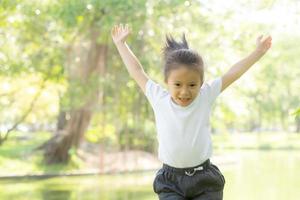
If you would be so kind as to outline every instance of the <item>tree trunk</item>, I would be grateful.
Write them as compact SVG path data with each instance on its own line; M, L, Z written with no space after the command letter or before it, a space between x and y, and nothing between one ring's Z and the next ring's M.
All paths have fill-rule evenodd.
M78 147L83 136L88 126L92 113L90 110L85 110L83 107L83 109L72 111L71 117L72 118L68 121L67 126L65 131L58 131L56 135L51 139L50 140L46 146L44 154L46 163L50 164L53 163L66 163L69 159L69 152L70 148L74 147L76 148Z
M64 129L66 126L67 121L66 118L66 113L67 115L66 111L62 111L62 109L59 113L58 117L56 130L58 131L63 130L64 130Z
M85 132L89 125L93 112L95 109L99 99L99 95L103 97L98 79L104 77L106 60L107 60L107 44L97 44L97 40L99 33L96 28L91 28L89 41L80 40L69 49L68 57L67 61L68 65L69 82L76 81L75 88L70 82L69 94L76 94L75 97L80 99L74 99L74 95L70 97L70 102L74 101L80 103L71 106L71 109L66 112L62 108L58 119L58 130L55 136L48 141L44 146L44 159L47 164L56 163L65 163L69 161L69 151L71 148L78 149ZM77 94L79 86L83 93ZM64 125L64 119L67 123ZM68 114L68 119L65 118ZM96 85L94 79L96 79ZM64 127L63 130L60 129Z

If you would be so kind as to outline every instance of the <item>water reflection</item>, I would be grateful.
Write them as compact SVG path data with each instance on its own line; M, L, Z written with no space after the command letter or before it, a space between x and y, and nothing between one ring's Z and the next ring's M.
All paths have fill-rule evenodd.
M77 177L68 177L54 178L42 180L20 180L0 181L0 200L18 200L41 200L39 199L48 200L154 200L158 199L152 188L152 182L156 171L151 172L113 175ZM265 199L280 200L285 199L290 200L297 199L300 195L300 172L299 168L300 164L300 151L245 151L243 152L234 151L226 153L235 157L237 162L231 165L224 165L219 167L226 178L226 183L224 193L224 199L237 200L256 200Z

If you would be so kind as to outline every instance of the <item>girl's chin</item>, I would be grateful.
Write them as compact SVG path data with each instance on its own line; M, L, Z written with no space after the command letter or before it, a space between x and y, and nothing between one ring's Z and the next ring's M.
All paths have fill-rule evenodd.
M175 101L173 97L172 100L175 104L176 104L183 107L188 106L192 101L192 99L184 100L180 100L182 99L176 98Z
M184 100L177 99L177 104L181 105L182 106L188 106L190 104L191 100L192 99Z

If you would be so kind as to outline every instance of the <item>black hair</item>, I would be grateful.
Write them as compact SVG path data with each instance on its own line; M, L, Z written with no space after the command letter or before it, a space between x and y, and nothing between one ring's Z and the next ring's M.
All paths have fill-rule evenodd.
M183 65L183 66L193 70L195 70L199 72L200 79L203 84L204 76L204 69L202 57L195 51L189 48L189 46L185 37L185 34L182 35L182 40L178 42L170 35L166 35L166 43L163 48L164 62L165 60L164 67L164 74L165 82L167 82L170 71L178 68Z

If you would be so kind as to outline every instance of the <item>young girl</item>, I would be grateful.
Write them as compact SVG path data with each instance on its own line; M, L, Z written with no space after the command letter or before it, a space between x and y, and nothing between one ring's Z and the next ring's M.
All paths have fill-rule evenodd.
M271 37L258 37L256 49L249 55L231 67L229 71L224 75L215 79L209 83L204 83L204 76L203 61L200 55L195 51L190 49L184 35L181 42L177 42L170 36L166 38L166 44L164 48L164 77L167 88L166 90L147 76L138 60L126 44L126 39L130 33L128 25L124 26L121 24L114 27L111 32L113 40L130 75L137 83L144 93L154 110L156 125L158 142L159 142L158 156L163 165L161 169L157 172L153 184L154 192L158 194L159 199L167 200L221 200L223 197L223 190L225 183L224 177L216 165L212 164L209 159L212 155L212 143L210 134L209 117L211 107L217 96L249 69L251 66L263 56L271 46Z

